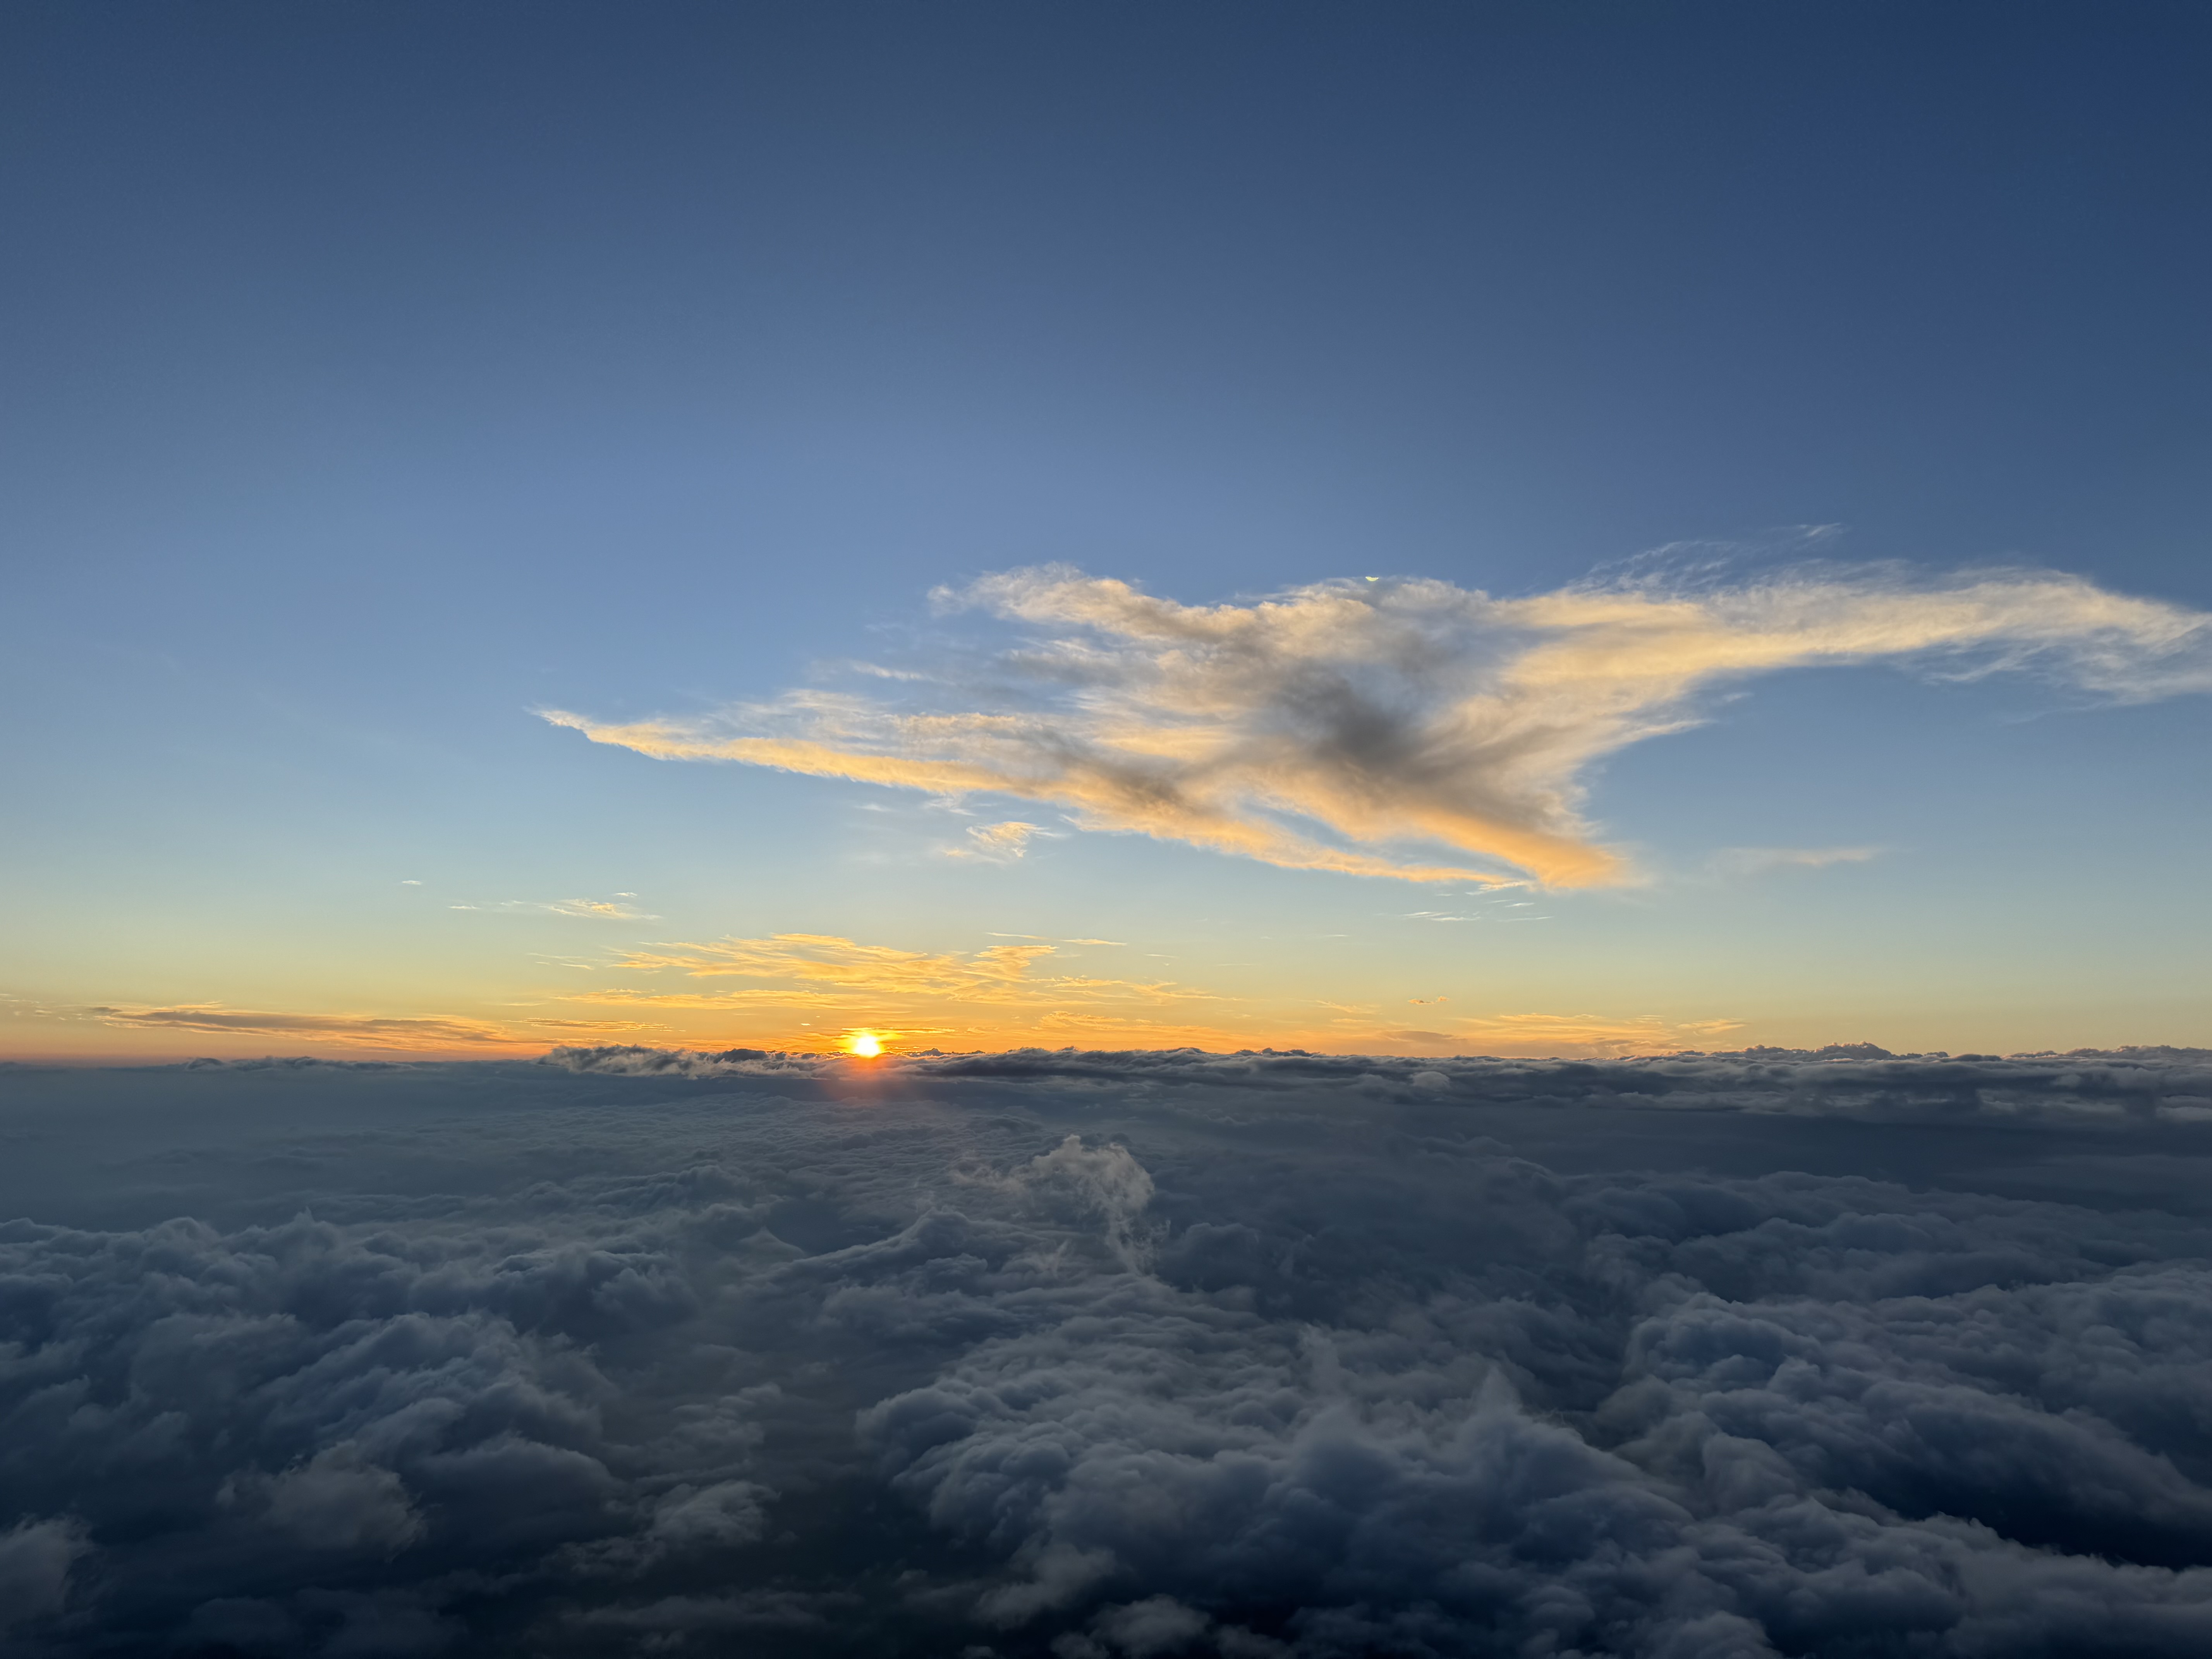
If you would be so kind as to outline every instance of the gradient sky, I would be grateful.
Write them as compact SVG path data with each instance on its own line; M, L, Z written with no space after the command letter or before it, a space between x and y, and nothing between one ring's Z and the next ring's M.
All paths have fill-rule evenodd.
M816 1048L866 1027L905 1047L1298 1045L1347 1051L1565 1054L1856 1041L1951 1052L2212 1041L2208 486L2212 486L2212 15L2197 5L15 5L0 51L2 741L0 1045L15 1057L534 1050L562 1041ZM1102 754L1179 781L1158 812L1103 776ZM1137 627L1115 582L1168 602Z

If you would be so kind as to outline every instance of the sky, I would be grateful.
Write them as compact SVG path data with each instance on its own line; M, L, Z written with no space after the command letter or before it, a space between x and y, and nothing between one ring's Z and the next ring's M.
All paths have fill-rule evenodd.
M1297 1048L1342 1054L1584 1055L1871 1042L1902 1054L2209 1043L2208 753L2212 224L2201 207L2212 146L2212 21L2192 5L501 5L11 7L0 58L0 560L3 1050L15 1059L533 1054L561 1043L830 1050L870 1031L889 1049Z

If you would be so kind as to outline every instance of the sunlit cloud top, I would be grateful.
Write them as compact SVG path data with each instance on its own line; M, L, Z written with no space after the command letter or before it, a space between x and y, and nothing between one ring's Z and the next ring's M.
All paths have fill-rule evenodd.
M1188 606L1062 566L1005 572L933 596L942 611L978 610L1026 630L981 676L955 670L878 675L907 700L810 690L702 716L615 724L554 710L545 719L654 757L726 760L953 795L994 795L1053 805L1083 829L1145 834L1281 866L1423 881L1533 878L1557 887L1619 884L1635 872L1584 813L1589 768L1632 744L1698 723L1703 695L1727 684L1795 667L1892 660L1947 678L2032 671L2100 699L2133 702L2212 688L2212 617L2184 607L2114 593L2069 574L2002 570L1926 580L1894 568L1790 571L1733 585L1636 579L1504 599L1437 580L1330 580L1251 602Z

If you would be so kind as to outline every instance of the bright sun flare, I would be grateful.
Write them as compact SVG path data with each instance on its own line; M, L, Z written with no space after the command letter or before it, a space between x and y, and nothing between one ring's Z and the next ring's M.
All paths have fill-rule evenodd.
M877 1057L882 1053L882 1043L875 1033L866 1030L858 1030L847 1035L844 1044L850 1054L861 1057Z

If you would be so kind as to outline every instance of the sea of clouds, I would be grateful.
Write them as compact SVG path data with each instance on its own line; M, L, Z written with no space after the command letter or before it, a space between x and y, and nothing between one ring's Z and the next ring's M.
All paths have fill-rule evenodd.
M1182 1053L921 1056L878 1066L765 1054L564 1049L534 1065L229 1064L1 1073L0 1260L0 1643L20 1655L848 1654L1116 1659L1382 1656L2197 1656L2212 1638L2212 1054L2166 1049L2024 1057L1893 1056L1852 1048L1582 1063Z

